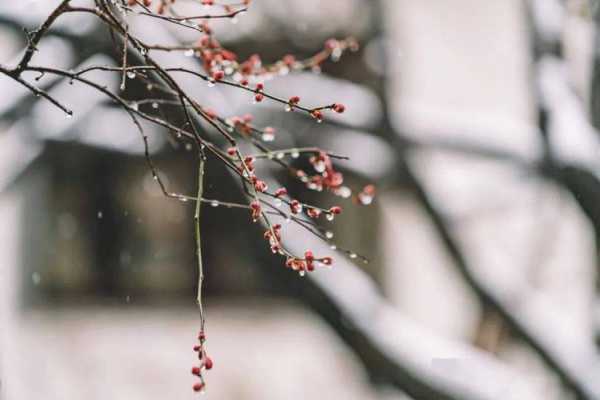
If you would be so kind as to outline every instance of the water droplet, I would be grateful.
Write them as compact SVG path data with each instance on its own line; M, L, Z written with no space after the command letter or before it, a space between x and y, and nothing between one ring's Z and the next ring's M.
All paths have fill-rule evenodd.
M153 175L153 179L156 181L158 181L159 177L158 179L158 175Z
M189 49L185 51L184 54L186 57L190 57L194 56L194 49Z
M262 140L266 142L270 142L274 140L275 136L274 134L265 132L265 133L262 134Z
M276 158L280 160L284 158L285 154L284 152L280 152L276 154Z
M39 285L41 281L41 277L39 273L38 272L34 272L32 275L32 281L35 286Z
M185 145L185 149L188 151L191 151L192 149L192 144L188 143Z
M327 213L326 215L326 219L329 221L333 221L335 217L336 216L332 213Z
M289 112L293 109L292 108L289 104L286 104L285 109L284 107L285 112Z
M137 111L139 107L137 103L136 102L132 102L131 104L130 102L130 107L136 111Z
M338 188L336 192L337 195L343 198L349 198L352 194L352 193L351 189L345 186L341 186L343 187Z
M274 202L275 207L281 207L281 206L283 203L281 199L275 199Z
M320 173L324 172L326 168L326 164L322 161L318 161L320 162L316 162L313 166L315 170L316 171Z
M98 219L102 219L103 217L103 213L102 211L98 211L97 216Z
M217 207L219 206L219 202L216 200L212 200L210 204L213 207Z
M73 117L73 113L71 112L67 112L66 117L67 119L71 119Z
M331 60L334 62L336 62L340 60L342 53L342 49L339 47L337 47L332 51L331 56Z
M152 106L153 109L157 109L159 108L159 104L157 102L153 102L151 106Z
M305 276L305 272L306 271L303 270L299 271L299 275L300 277L304 277Z
M128 294L125 299L126 303L130 303L131 302L131 298Z
M297 150L293 150L291 154L291 157L293 158L297 158L301 155L300 154Z
M329 231L326 231L325 233L325 237L328 239L332 239L334 235L333 232Z
M351 259L355 259L357 258L357 254L355 253L350 253L349 256Z
M207 86L210 87L214 87L215 85L214 81L211 78L209 81L208 79Z
M358 195L358 198L362 205L369 205L371 204L373 200L373 196L362 193Z
M331 250L337 250L337 246L334 244L333 243L330 247Z
M120 87L119 87L121 91L124 91L126 88L126 86L124 82L122 83L121 83Z
M129 79L135 79L137 75L136 74L136 73L132 71L128 71L126 74Z

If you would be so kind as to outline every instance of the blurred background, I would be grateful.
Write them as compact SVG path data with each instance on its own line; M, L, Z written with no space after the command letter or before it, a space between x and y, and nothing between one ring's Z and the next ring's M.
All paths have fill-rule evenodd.
M338 163L351 187L376 183L379 196L369 208L325 194L304 192L276 169L266 170L304 200L329 205L340 203L347 211L330 226L335 243L370 257L369 265L337 254L336 267L302 278L282 268L280 259L271 255L260 233L243 211L206 207L202 219L208 347L216 366L207 375L209 399L600 399L600 315L597 240L600 230L600 30L600 6L591 0L308 1L254 0L249 11L232 22L227 20L212 24L223 44L245 57L255 53L272 62L289 53L310 57L331 37L356 36L362 49L324 65L322 71L281 76L268 84L270 91L283 97L297 95L311 104L345 103L348 111L319 125L300 115L287 113L276 103L253 104L250 94L189 79L181 82L202 103L227 116L253 113L258 124L278 128L277 147L316 145L351 157ZM127 116L81 85L40 80L76 113L70 118L0 75L0 393L2 399L193 399L191 374L198 321L195 303L196 267L193 228L194 206L163 197L144 161L143 144ZM118 54L105 29L89 16L66 15L41 43L32 63L76 70L91 64L119 65ZM0 2L0 64L13 65L26 45L22 28L36 28L59 1ZM173 192L195 193L195 155L160 129L149 129L151 152L161 175ZM207 164L207 197L233 201L243 198L233 178L218 163ZM150 42L171 43L192 40L193 35L134 16L131 25ZM290 227L293 246L328 250L327 245ZM163 64L198 68L197 61L182 54L157 54ZM126 95L133 100L142 92L140 83L131 78ZM104 74L96 78L117 89L118 77Z

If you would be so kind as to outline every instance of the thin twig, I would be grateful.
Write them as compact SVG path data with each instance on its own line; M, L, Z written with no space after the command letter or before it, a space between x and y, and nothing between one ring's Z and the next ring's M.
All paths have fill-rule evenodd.
M201 247L201 228L200 223L202 201L196 201L194 220L195 226L196 250L198 266L197 302L199 309L200 316L201 332L204 332L205 318L202 301L202 286L204 277ZM205 160L204 155L200 155L199 159L198 178L198 186L197 199L201 199L203 196Z

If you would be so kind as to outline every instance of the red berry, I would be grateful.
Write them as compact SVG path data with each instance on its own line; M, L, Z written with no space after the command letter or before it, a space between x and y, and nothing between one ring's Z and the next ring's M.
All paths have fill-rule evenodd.
M267 185L264 181L260 180L257 180L254 185L256 191L259 192L264 192L266 191L268 186Z
M338 113L343 113L345 110L345 106L342 104L341 104L338 103L333 105L333 110Z
M329 209L329 213L337 215L341 213L342 212L342 208L339 206L334 206Z
M224 72L219 70L213 72L212 77L215 80L219 80L223 79L224 75Z
M202 383L197 383L193 385L193 389L195 392L199 392L200 391L204 388L204 384Z
M368 184L370 185L366 185L363 189L363 193L368 194L366 195L371 195L371 196L375 194L376 189L374 185L372 184Z
M307 250L305 253L305 257L306 261L312 262L314 260L314 256L312 252L313 251Z
M258 91L262 91L264 88L264 84L262 83L257 83L256 86L256 90Z
M195 366L196 367L192 367L191 372L194 375L199 376L201 371L200 368Z
M295 214L297 214L301 212L302 208L302 206L298 200L292 200L290 204L290 208L292 213Z
M255 99L256 102L260 102L264 99L264 95L260 93L259 93L257 94L256 94L254 99Z
M201 350L201 346L199 345L195 345L193 348L193 349L195 352L199 352Z
M300 97L298 96L292 96L289 100L288 102L291 104L296 104L300 102Z
M204 360L204 365L207 370L208 370L212 369L213 365L213 362L211 358L210 357L206 357L205 362Z
M287 193L287 189L285 188L280 188L276 190L274 194L277 197L281 197L286 195Z
M250 203L251 215L253 222L257 222L261 215L261 208L260 203L256 200L255 200Z

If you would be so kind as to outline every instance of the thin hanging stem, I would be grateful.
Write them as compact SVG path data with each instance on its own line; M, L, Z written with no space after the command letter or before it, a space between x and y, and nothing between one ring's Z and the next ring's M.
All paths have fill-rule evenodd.
M196 201L196 205L194 218L195 226L195 232L197 252L198 270L197 299L200 314L201 332L204 332L205 319L202 302L202 285L204 277L203 272L203 268L201 246L201 236L200 223L201 209L202 201ZM203 194L204 166L205 160L204 155L201 155L199 160L198 179L198 192L197 197L198 199L202 198Z

